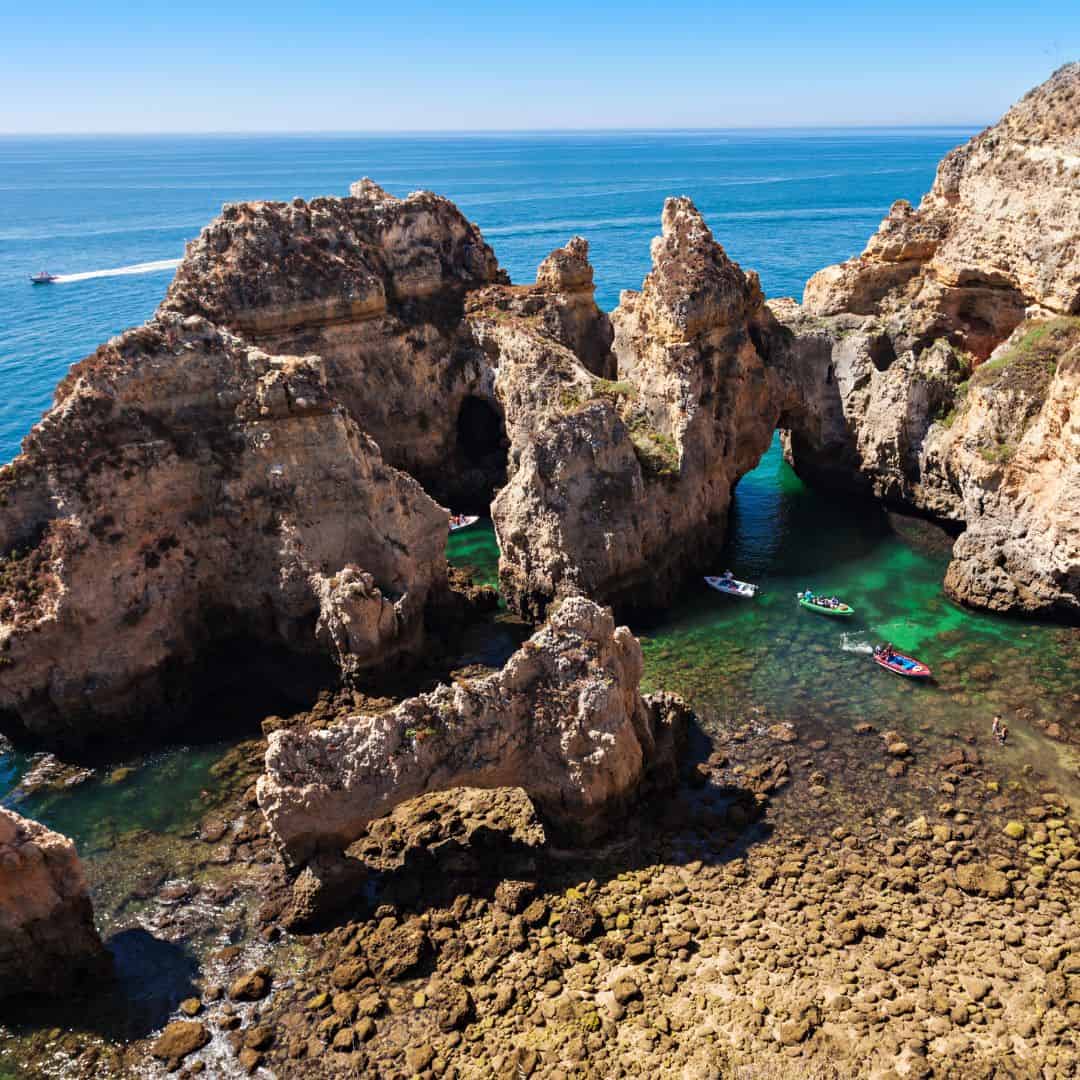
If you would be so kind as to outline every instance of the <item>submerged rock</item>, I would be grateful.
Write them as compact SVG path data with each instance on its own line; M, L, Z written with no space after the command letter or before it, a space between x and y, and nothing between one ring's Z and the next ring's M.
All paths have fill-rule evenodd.
M258 784L259 802L274 836L290 863L301 864L321 849L341 850L363 833L369 822L418 794L459 786L524 788L548 823L579 837L596 836L611 824L612 816L638 796L644 783L659 772L668 780L688 711L670 695L647 701L638 694L643 662L640 646L625 627L616 628L612 615L581 596L567 599L496 675L439 688L376 716L351 717L325 730L277 731L270 735L265 774Z
M84 978L107 973L111 963L94 926L92 906L82 867L73 841L9 810L0 807L0 997L30 993L64 995L73 992Z

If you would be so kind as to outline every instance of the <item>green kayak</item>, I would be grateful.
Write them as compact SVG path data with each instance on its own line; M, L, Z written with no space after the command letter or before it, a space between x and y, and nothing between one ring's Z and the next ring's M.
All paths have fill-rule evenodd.
M809 598L804 594L797 594L800 605L808 609L825 615L841 617L848 617L854 614L854 609L848 605L840 603L836 606L827 606L819 602L817 597Z

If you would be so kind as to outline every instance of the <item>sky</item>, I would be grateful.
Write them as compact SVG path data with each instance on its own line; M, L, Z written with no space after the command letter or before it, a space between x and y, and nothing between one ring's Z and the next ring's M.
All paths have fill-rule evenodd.
M985 124L995 120L1012 102L1066 61L1080 58L1080 0L1058 3L947 0L857 4L640 2L636 0L529 3L388 3L262 0L258 3L108 0L0 0L0 134L621 129Z

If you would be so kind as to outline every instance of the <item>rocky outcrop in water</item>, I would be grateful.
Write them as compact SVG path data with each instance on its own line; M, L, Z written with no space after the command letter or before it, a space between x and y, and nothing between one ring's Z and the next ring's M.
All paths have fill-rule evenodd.
M0 998L28 993L61 994L70 993L82 977L108 971L109 961L94 925L91 903L81 863L71 840L9 810L0 807Z
M607 318L593 308L591 332L560 335L543 285L549 267L565 258L559 251L542 264L536 289L487 289L469 298L468 315L475 336L497 366L496 391L505 415L510 448L507 483L491 507L501 549L500 586L510 606L536 620L556 597L578 593L619 603L664 604L689 567L722 539L733 486L767 449L777 418L773 380L758 347L772 323L755 275L744 274L726 255L689 199L668 199L663 212L663 235L653 243L653 267L640 292L625 292L613 318L612 356L597 362L597 351L580 343L602 341Z
M58 389L55 406L27 437L22 454L0 472L0 602L0 708L25 730L61 742L159 723L172 705L183 701L190 666L220 642L237 638L286 647L294 653L331 656L348 673L420 647L425 606L446 587L444 553L448 515L409 477L385 464L378 447L328 394L320 358L269 355L195 316L165 315L110 342L72 371Z
M808 282L802 307L786 301L773 306L791 334L774 342L774 353L786 355L792 389L780 424L789 430L788 455L801 475L821 486L855 491L931 514L963 530L945 584L955 598L988 609L1075 617L1080 611L1080 460L1076 405L1080 387L1076 357L1080 316L1080 64L1071 64L1022 99L1002 120L944 158L932 189L917 209L897 202L860 257L818 273Z
M466 291L507 279L479 232L449 200L423 191L398 200L367 179L352 185L350 197L232 204L192 242L162 305L163 310L202 315L271 353L320 355L329 393L378 444L388 462L418 478L429 492L455 507L478 502L484 511L494 483L501 482L505 456L488 365L471 351L459 332Z
M320 850L340 851L362 834L370 822L413 796L454 787L521 787L530 795L548 824L582 839L602 833L650 779L672 779L677 746L686 722L685 706L667 694L643 700L638 690L642 669L641 647L625 627L616 627L610 612L579 596L564 600L547 623L493 675L442 686L378 715L347 718L324 730L279 731L271 734L265 772L258 785L259 803L278 844L291 864L300 864Z

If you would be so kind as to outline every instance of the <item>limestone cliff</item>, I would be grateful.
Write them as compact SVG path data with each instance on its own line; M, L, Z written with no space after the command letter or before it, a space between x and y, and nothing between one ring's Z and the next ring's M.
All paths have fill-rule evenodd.
M94 925L91 903L80 860L71 840L0 806L0 998L29 993L56 994L69 992L82 977L108 972L109 960Z
M55 740L79 739L159 721L183 689L185 669L218 641L238 637L331 656L348 672L419 646L426 602L445 587L446 515L411 478L385 464L377 446L328 395L319 357L271 356L198 318L167 314L119 337L74 368L58 389L55 405L25 440L23 452L0 475L0 710L24 729Z
M988 609L1076 617L1080 612L1080 475L1075 406L1080 386L1075 360L1080 293L1080 65L1071 63L1025 97L997 123L943 159L933 186L918 208L897 202L860 257L818 273L808 282L802 307L785 301L772 305L789 332L776 335L771 346L789 381L781 423L788 431L788 454L799 473L819 485L857 491L932 515L963 530L945 584L956 599Z
M388 462L420 479L430 493L456 507L479 502L485 511L492 486L501 480L505 455L493 401L490 369L470 352L458 335L466 291L507 279L476 227L448 200L424 191L398 200L367 179L352 185L350 197L232 204L192 242L162 305L163 310L202 315L271 353L316 354L322 358L329 392L379 445Z
M772 323L755 276L745 274L725 255L689 199L668 199L663 212L663 235L653 242L653 267L640 292L625 292L611 320L614 327L612 355L601 362L574 337L556 334L541 283L558 252L542 265L537 289L490 289L471 297L467 313L476 337L497 364L496 392L503 407L511 449L506 483L491 508L501 549L500 584L509 605L530 618L539 618L555 597L578 593L619 603L664 604L686 571L722 540L733 485L766 450L776 423L775 393L765 361L755 344ZM605 317L594 310L594 326Z
M285 856L295 866L321 850L341 850L362 834L368 823L415 795L455 787L521 787L529 794L548 823L585 839L603 831L652 776L670 777L686 714L679 700L663 695L644 701L638 691L643 662L640 646L626 627L616 627L611 614L580 596L564 600L551 617L495 675L442 686L379 715L350 717L324 730L280 731L271 734L265 772L258 785L259 803Z

